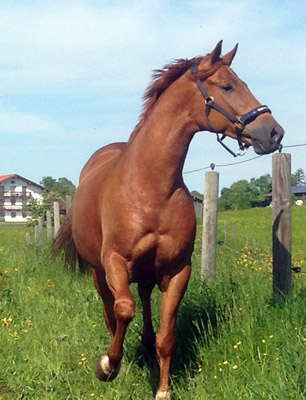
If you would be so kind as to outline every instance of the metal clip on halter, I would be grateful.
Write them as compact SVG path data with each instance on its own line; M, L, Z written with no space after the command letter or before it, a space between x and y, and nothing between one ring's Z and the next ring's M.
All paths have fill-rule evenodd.
M237 151L236 153L227 146L223 141L226 137L227 136L223 134L220 138L220 134L216 132L217 139L218 143L219 143L234 157L240 156L244 156L246 154L247 150L248 149L244 146Z

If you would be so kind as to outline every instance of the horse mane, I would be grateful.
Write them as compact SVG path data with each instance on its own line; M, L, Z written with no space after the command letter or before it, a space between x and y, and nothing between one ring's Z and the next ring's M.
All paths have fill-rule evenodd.
M179 78L190 68L192 64L199 64L203 58L207 58L209 54L205 56L195 57L191 59L180 59L174 60L173 64L168 64L162 69L155 70L152 77L152 81L147 88L143 97L143 103L142 112L138 123L131 134L129 139L129 143L136 137L144 122L156 103L159 98L171 84ZM221 63L219 62L213 65L209 65L210 68L207 69L204 74L205 75L204 79L217 69L216 66L219 67Z

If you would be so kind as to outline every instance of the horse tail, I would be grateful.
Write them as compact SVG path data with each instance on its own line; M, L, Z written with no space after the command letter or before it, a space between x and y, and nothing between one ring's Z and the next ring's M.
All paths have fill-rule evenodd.
M73 238L72 231L72 212L70 211L66 217L64 222L60 228L53 242L52 249L52 253L55 257L62 251L64 251L65 259L65 265L70 267L73 272L75 272L77 263L78 261L79 269L80 273L85 273L88 269L86 262L82 258L78 252Z

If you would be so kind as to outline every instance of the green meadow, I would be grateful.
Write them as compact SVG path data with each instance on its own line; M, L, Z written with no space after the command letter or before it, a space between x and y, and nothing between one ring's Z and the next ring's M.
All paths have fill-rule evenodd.
M171 380L171 400L200 400L212 399L301 400L306 398L306 207L293 207L293 228L292 265L302 268L300 273L293 273L293 299L278 306L272 303L272 245L271 208L225 212L219 213L218 239L217 278L211 288L200 282L201 228L199 224L193 260L193 274L185 297L181 305L177 326L177 348L173 357ZM80 276L71 274L64 266L62 256L55 260L50 257L50 242L46 241L26 246L25 235L27 231L34 237L32 229L23 225L0 223L0 400L28 399L35 400L77 400L81 399L134 400L153 399L158 382L159 372L157 361L143 359L138 352L140 341L142 321L140 302L136 294L136 286L132 287L137 303L137 313L128 330L124 347L125 352L120 373L112 383L103 383L96 379L93 368L96 358L107 351L110 339L102 317L102 304L96 292L90 275ZM152 301L155 329L159 329L160 293L155 289Z

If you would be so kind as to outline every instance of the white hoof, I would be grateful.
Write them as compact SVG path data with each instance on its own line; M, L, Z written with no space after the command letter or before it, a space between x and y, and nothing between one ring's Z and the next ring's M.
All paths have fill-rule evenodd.
M102 370L105 375L110 375L112 371L110 367L109 361L109 357L106 355L102 355L100 361L100 365Z
M170 393L167 391L158 391L156 395L155 400L170 400Z
M105 381L110 381L114 379L118 374L120 369L121 363L119 363L118 367L115 369L111 369L110 366L109 357L106 355L101 355L97 361L95 367L95 371L96 375L100 380Z

